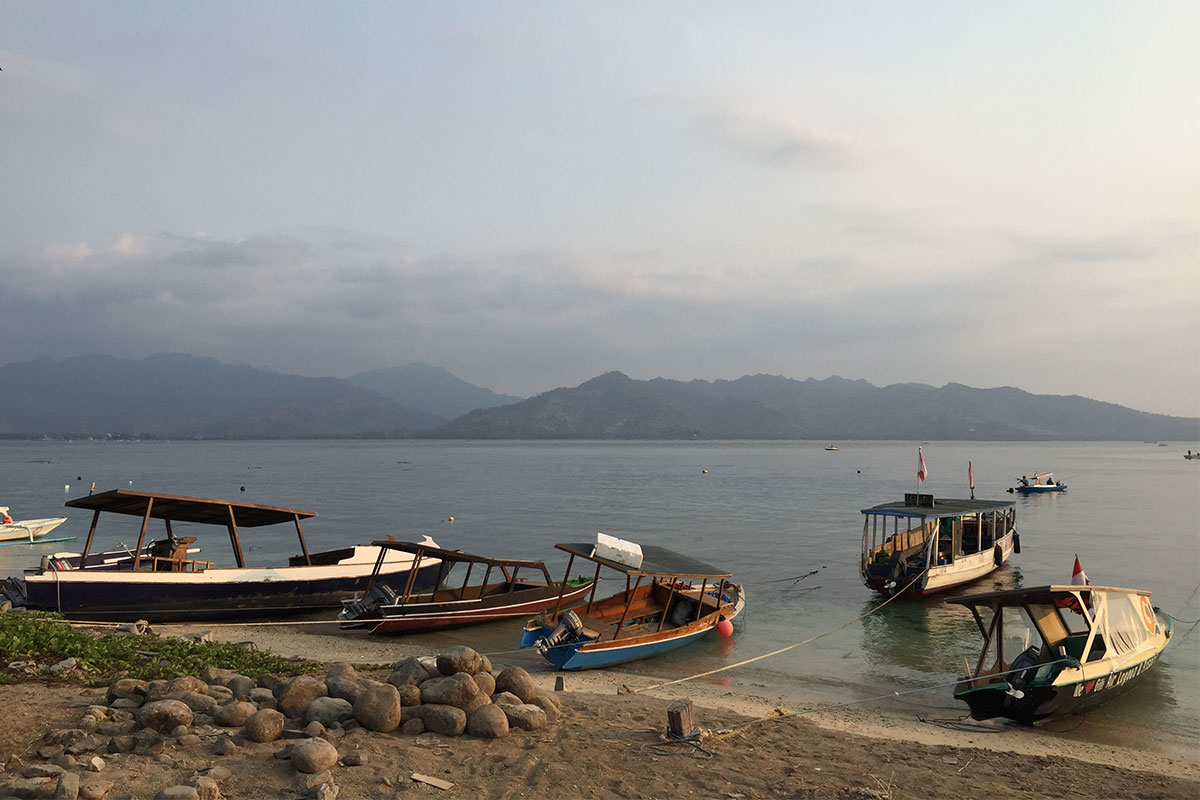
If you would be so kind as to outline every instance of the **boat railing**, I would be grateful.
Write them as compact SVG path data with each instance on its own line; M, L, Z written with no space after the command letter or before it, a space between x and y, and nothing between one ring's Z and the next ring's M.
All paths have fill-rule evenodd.
M172 572L201 572L214 566L214 562L190 559L183 559L154 556L152 560L152 570L157 572L161 571Z

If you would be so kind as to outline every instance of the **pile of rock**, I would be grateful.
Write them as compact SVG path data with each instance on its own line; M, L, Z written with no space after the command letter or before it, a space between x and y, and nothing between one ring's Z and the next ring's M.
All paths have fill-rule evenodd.
M413 657L396 664L385 682L369 678L345 663L336 665L322 678L306 675L290 678L267 674L254 679L222 669L210 669L199 675L152 681L122 679L109 686L105 705L90 705L76 728L47 732L34 754L45 763L25 764L14 756L0 779L0 796L98 799L108 797L114 784L99 777L106 763L99 753L112 757L160 755L167 747L210 744L214 755L229 755L250 743L267 743L283 738L291 741L276 754L306 776L317 797L332 798L338 793L329 773L336 765L353 766L363 763L358 751L341 754L333 743L354 728L385 734L415 735L430 732L448 736L503 737L515 728L532 731L557 722L562 712L558 695L537 688L528 672L516 666L495 673L487 657L460 645L433 657ZM189 786L167 787L161 797L220 798L219 784L229 773L218 767L193 777Z

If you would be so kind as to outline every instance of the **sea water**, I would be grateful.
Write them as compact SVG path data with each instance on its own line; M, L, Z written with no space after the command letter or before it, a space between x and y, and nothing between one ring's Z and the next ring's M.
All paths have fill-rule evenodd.
M933 598L895 601L874 612L883 599L863 587L857 570L865 508L917 490L917 442L840 442L836 453L815 442L690 442L686 443L363 441L181 442L0 442L0 505L11 506L14 519L69 516L51 536L75 536L75 541L0 546L0 575L35 566L43 553L82 549L92 514L62 507L67 499L116 488L233 500L317 511L302 527L310 552L388 537L412 541L429 534L442 546L485 555L545 560L557 580L567 562L554 543L593 541L597 532L680 551L731 572L748 588L747 610L732 638L709 637L695 646L620 668L635 675L669 679L714 669L825 634L813 642L706 679L741 690L794 696L803 707L858 701L930 687L889 701L906 714L946 718L965 714L948 685L978 653L980 636L968 611ZM1137 443L1002 443L922 442L929 478L919 489L940 497L968 497L968 462L972 463L976 498L1015 500L1022 551L1005 567L973 585L971 591L1069 582L1076 554L1093 584L1152 589L1154 605L1189 623L1200 618L1200 462L1182 459L1185 447ZM1172 753L1200 739L1200 634L1177 622L1175 640L1149 675L1128 694L1090 712L1077 735L1167 742ZM427 635L431 652L453 641L493 653L515 648L521 624L510 621ZM293 528L241 529L243 549L249 564L276 564L299 551ZM223 532L179 525L175 535L197 535L206 560L232 566L232 554ZM1070 486L1066 494L1008 495L1019 475L1047 471ZM94 549L137 542L140 519L102 519ZM147 538L164 534L154 522Z

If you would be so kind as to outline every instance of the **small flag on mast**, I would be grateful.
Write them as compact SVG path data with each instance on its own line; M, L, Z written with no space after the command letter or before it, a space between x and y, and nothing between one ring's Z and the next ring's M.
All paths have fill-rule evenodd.
M969 486L971 493L971 499L974 499L974 488L975 488L973 480L972 464L970 460L968 463L968 476Z
M917 475L919 482L923 482L927 479L928 471L924 461L921 447L918 448L919 464Z

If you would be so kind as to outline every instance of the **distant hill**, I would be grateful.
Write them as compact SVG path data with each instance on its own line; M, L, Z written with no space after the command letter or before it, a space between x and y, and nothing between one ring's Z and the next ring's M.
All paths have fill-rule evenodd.
M499 394L460 379L445 369L419 362L415 362L404 366L378 369L350 376L347 381L359 387L372 391L405 407L439 416L445 421L477 409L490 408L522 401L521 397Z
M766 375L747 376L734 381L638 381L613 371L571 389L557 389L514 405L471 412L420 435L436 438L523 439L819 439L832 441L862 439L1016 441L1039 440L1161 440L1194 441L1200 437L1200 420L1152 414L1076 396L1037 396L1015 388L975 389L954 383L940 388L919 384L901 384L878 388L865 381L838 378L798 380Z
M918 383L877 387L865 381L839 378L797 380L769 375L746 376L733 381L634 380L617 371L601 375L574 388L559 388L523 401L473 386L438 368L420 364L363 373L350 379L301 377L181 354L159 354L139 361L93 355L58 361L42 359L0 367L0 436L131 436L169 438L371 438L676 440L687 439L815 439L835 442L859 439L1020 441L1027 440L1115 440L1196 442L1200 437L1200 420L1151 414L1076 396L1039 396L1014 388L975 389L955 383L936 388Z
M42 359L0 367L0 433L105 436L111 434L188 438L289 438L391 435L440 424L447 418L405 408L388 399L340 379L288 375L181 354L159 354L139 361L92 355L57 361Z

